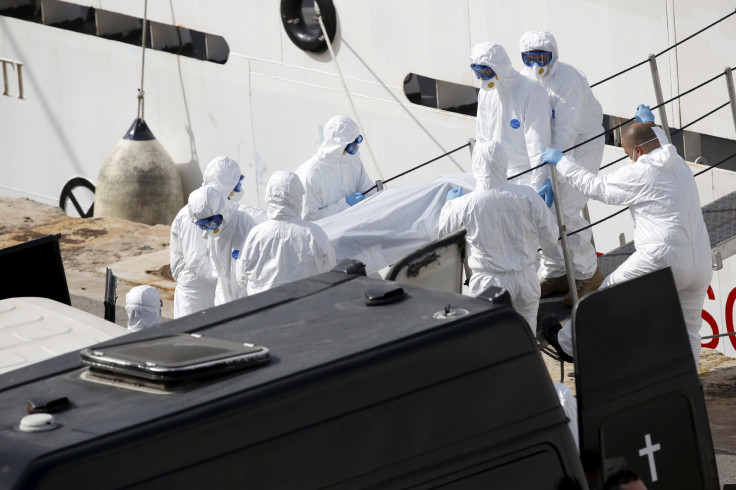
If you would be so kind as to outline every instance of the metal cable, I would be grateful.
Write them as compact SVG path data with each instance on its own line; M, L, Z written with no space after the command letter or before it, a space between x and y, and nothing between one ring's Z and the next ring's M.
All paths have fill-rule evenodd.
M709 25L680 41L660 52L654 56L657 57L668 52L683 43L698 35L730 17L736 13L736 8L734 11ZM589 86L593 88L597 86L632 70L647 63L650 59L647 59L634 65L604 79Z
M365 131L354 103L349 91L332 46L332 41L331 41L319 11L319 7L315 1L315 6L317 15L317 19L321 29L324 38L337 71L346 96L350 104L358 126L365 139L367 148L371 158L374 167L377 172L380 179L383 179L382 173L371 147L369 138Z
M418 169L427 165L442 158L458 151L469 146L471 143L467 143L450 151L421 164L401 173L390 178L384 181L384 184ZM376 184L365 191L362 192L362 194L366 194L376 188Z
M148 0L144 0L144 15L142 25L142 55L141 78L140 87L138 91L138 118L144 121L144 85L145 63L145 55L147 35L147 6Z
M730 102L726 102L720 106L700 117L687 124L681 128L674 130L669 134L672 135L684 130L690 126L702 120L730 104ZM599 170L602 170L622 161L628 157L628 155L624 155L624 156L605 165L601 166Z
M725 75L722 71L720 74L680 94L679 94L664 102L651 108L653 110L658 108L682 97L712 82ZM597 135L571 147L562 152L566 153L592 141L635 120L635 118L631 118L613 127L608 129ZM543 163L510 177L506 180L511 180L540 168L547 163ZM607 167L622 160L623 158L607 165ZM732 67L732 71L736 69Z
M589 225L569 233L568 232L568 236L574 235L606 221L620 214L630 208L626 207L608 216ZM736 157L736 152L715 164L699 172L694 174L693 177L696 177L714 169L721 165L732 158Z

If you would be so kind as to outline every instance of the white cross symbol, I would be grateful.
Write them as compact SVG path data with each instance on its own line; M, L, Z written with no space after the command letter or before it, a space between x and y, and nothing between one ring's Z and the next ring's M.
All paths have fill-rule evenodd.
M652 445L651 436L650 434L645 434L645 447L640 449L638 453L640 457L646 455L648 458L652 482L656 482L658 479L654 457L654 452L660 450L661 448L659 443Z

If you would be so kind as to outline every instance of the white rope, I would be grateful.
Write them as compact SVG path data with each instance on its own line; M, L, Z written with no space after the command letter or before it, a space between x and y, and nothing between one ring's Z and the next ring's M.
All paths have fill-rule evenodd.
M145 54L147 35L147 6L148 0L144 0L144 14L142 26L142 57L141 78L140 87L138 90L138 118L144 121L144 90L145 58Z
M364 136L365 145L367 148L371 158L374 167L378 174L380 180L384 180L382 173L370 146L370 141L365 132L352 99L341 71L334 52L317 4L315 3L315 11L324 37L340 78L345 93L352 108L353 113L362 135Z

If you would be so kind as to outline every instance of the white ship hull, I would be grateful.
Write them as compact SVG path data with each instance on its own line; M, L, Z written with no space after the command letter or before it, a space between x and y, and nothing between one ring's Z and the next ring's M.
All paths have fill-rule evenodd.
M472 44L491 39L504 45L518 69L522 66L516 54L519 36L530 29L545 29L555 34L563 60L582 69L594 83L661 51L734 10L732 1L664 0L660 2L619 1L613 2L563 0L556 3L470 0L401 1L377 0L366 2L335 0L337 31L334 46L340 66L375 159L363 148L363 161L374 178L387 178L461 145L475 135L475 117L410 103L403 89L404 78L411 73L457 85L476 86L468 58ZM200 185L202 168L216 155L229 155L240 163L245 175L243 203L262 205L266 180L276 170L293 170L313 153L321 140L321 124L336 113L352 113L330 53L309 54L292 43L282 26L279 1L211 2L180 0L176 2L150 1L147 19L157 25L153 44L166 45L158 34L175 25L225 39L228 61L219 64L149 48L145 57L145 120L181 170L185 194ZM95 183L101 165L135 117L141 73L141 48L133 45L45 24L73 17L74 4L97 11L97 33L123 28L105 20L117 14L143 18L143 1L115 0L71 1L40 0L44 24L0 15L0 57L5 73L0 104L0 143L3 165L0 194L26 197L57 206L64 183L79 175ZM724 71L736 46L736 16L657 58L665 101ZM607 115L629 119L638 103L657 105L649 69L646 64L593 89ZM679 128L729 99L722 78L666 106L670 127ZM735 266L727 258L724 268L713 276L713 299L706 299L706 307L721 333L733 328L733 301L727 302L736 289ZM470 153L466 149L392 182L396 185L425 182L443 174L470 170ZM597 249L604 253L633 238L631 219L626 213L593 230ZM736 189L736 174L717 169L697 178L703 205ZM736 140L736 131L727 107L689 128L692 134ZM591 202L591 219L600 219L618 209ZM736 357L736 339L719 341L719 350ZM623 156L621 148L606 147L604 164ZM438 99L457 96L448 85L438 83ZM1 0L0 8L32 2ZM704 336L713 333L705 322Z

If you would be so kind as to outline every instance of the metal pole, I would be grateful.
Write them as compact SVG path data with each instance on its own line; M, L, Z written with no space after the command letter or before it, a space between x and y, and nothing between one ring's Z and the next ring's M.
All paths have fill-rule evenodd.
M469 138L468 140L469 148L471 156L472 158L472 156L476 142L476 139L474 138Z
M736 129L736 91L734 87L734 82L731 68L726 66L725 71L725 75L729 96L732 115L734 124L734 128Z
M581 212L583 217L588 223L592 223L589 212L587 203L582 210ZM593 245L594 249L596 248L593 234L591 229L591 236L590 243Z
M550 164L550 177L554 198L555 208L560 235L562 248L567 274L569 288L572 300L573 308L578 302L578 298L577 294L574 269L570 253L566 228L564 220L562 205L559 199L558 184L556 174L556 168Z
M660 80L655 54L650 54L649 56L650 66L654 88L657 101L659 115L660 117L660 125L665 132L669 142L671 143L671 137L665 108L663 104L664 100L662 93Z

